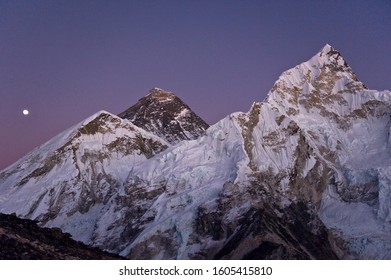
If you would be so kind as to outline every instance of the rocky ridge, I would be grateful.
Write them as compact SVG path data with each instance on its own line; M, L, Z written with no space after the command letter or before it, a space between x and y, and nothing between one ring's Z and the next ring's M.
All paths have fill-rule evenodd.
M71 260L87 260L85 259L98 260L102 259L109 260L117 260L124 259L119 256L101 251L101 250L87 246L81 242L77 242L70 238L70 234L64 234L59 228L41 228L33 221L25 219L20 219L12 215L5 215L0 213L0 259L5 260L48 260L52 259Z

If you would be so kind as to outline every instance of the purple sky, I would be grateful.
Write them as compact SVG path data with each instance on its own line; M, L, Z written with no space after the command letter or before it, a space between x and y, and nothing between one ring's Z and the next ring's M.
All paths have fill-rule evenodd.
M211 125L234 111L248 111L253 101L262 101L274 82L283 71L307 60L327 43L339 50L361 80L371 89L391 89L391 0L360 0L344 1L320 0L290 1L203 0L153 1L146 0L118 1L70 1L0 0L0 170L58 133L102 109L117 114L134 104L153 87L159 87L175 93ZM32 113L27 117L22 114L25 107Z

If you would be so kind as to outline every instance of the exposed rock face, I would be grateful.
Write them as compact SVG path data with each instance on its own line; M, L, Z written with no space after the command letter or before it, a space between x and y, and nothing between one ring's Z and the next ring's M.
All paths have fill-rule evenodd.
M16 216L0 214L0 259L5 260L5 259L12 260L22 259L26 260L39 259L44 260L63 259L74 260L79 259L83 260L88 259L96 260L105 259L124 259L119 256L102 251L98 249L87 246L81 242L77 242L70 238L70 235L62 233L60 229L56 228L51 229L39 227L35 222L29 220L16 218Z
M391 152L390 148L391 116L391 92L368 90L337 51L327 44L321 51L308 61L283 73L270 92L266 102L253 104L249 112L231 114L206 130L194 141L176 141L191 138L180 121L174 130L165 132L163 123L158 123L158 104L175 104L173 95L156 89L121 117L130 119L133 123L110 115L82 125L45 145L0 173L0 211L40 220L42 225L59 227L72 234L74 238L134 259L391 259ZM184 111L173 106L172 113L165 123ZM142 127L163 137L155 136L137 126ZM143 114L154 119L141 119ZM164 139L177 145L171 146Z
M148 95L142 98L134 105L119 115L122 118L130 120L134 124L164 139L172 144L176 144L183 140L195 139L204 134L209 125L198 116L179 98L172 93L158 88L153 88Z

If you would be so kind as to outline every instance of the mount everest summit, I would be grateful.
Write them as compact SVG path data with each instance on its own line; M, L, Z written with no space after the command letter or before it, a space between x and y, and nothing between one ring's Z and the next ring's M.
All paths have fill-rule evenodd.
M311 59L283 73L276 82L264 102L255 102L247 113L233 113L210 127L174 94L155 88L136 104L117 116L104 111L99 112L60 134L0 172L0 213L15 213L20 217L37 220L42 227L56 227L72 235L73 239L131 259L391 259L391 92L370 90L360 81L339 53L328 44Z
M119 117L130 120L133 124L150 132L162 138L171 144L175 144L183 140L196 139L210 126L193 112L185 103L172 93L163 90L158 88L153 88L148 95L142 98L134 105L119 115Z

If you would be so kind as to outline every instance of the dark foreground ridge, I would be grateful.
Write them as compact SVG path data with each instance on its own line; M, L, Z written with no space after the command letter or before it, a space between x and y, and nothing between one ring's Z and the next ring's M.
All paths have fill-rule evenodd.
M18 218L14 215L0 214L0 259L15 260L48 260L53 259L57 260L74 259L90 260L113 259L124 259L119 256L102 251L96 248L90 247L80 242L75 241L71 239L69 234L63 232L57 228L41 228L34 221Z

